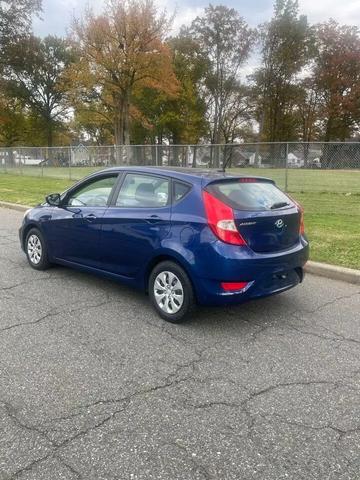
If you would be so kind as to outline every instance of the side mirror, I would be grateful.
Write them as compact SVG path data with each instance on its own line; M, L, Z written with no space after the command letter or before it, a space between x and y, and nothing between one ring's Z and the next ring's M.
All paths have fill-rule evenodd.
M61 198L60 194L58 193L53 193L55 194L51 194L47 196L46 197L46 201L49 205L54 206L59 206Z

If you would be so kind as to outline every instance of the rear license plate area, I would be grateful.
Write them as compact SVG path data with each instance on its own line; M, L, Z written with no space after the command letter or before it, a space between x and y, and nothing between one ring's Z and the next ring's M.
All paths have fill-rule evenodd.
M264 289L270 291L276 290L292 286L298 284L300 280L298 275L294 269L289 271L277 272L273 274L268 276L263 285Z

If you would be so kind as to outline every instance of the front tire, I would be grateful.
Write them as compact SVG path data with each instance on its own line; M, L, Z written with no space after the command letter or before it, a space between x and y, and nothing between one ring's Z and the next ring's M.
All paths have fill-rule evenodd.
M25 246L25 250L28 262L31 267L37 270L44 270L48 269L51 265L48 259L48 252L46 244L42 235L40 231L36 228L32 228L26 235Z
M148 289L150 298L153 305L160 317L169 322L174 323L182 323L195 307L195 299L192 284L186 272L177 264L171 261L164 261L155 266L150 275Z

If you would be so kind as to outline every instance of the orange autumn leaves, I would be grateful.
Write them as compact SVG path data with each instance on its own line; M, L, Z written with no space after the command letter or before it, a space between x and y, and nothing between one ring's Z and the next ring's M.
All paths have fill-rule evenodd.
M114 123L115 143L121 144L130 142L129 126L131 118L141 119L147 125L147 120L134 104L132 100L139 89L150 88L174 97L179 94L179 85L173 69L171 54L165 40L171 21L164 12L159 14L152 0L139 0L128 2L113 0L107 3L104 15L96 15L89 9L82 19L73 22L73 39L78 52L78 62L72 65L68 72L69 83L73 84L73 96L75 103L80 104L87 99L96 99L105 110L110 113Z

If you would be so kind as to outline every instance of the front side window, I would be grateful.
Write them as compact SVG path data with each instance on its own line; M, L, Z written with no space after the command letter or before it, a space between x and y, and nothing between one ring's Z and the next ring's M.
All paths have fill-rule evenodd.
M121 188L116 202L116 206L123 207L135 207L142 208L163 207L169 205L169 187L170 183L169 179L149 175L135 174L127 174Z
M67 203L70 206L75 206L82 207L86 206L91 207L106 207L109 197L117 179L116 174L115 176L105 177L93 181L78 189L73 193L70 196Z

